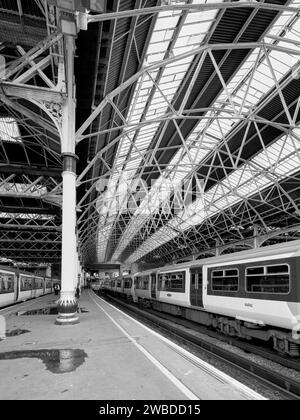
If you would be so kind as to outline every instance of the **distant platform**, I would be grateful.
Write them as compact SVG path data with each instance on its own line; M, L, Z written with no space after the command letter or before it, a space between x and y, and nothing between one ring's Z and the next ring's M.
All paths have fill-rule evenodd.
M80 323L76 325L58 326L54 324L56 315L55 304L57 296L50 295L1 310L0 315L5 318L7 338L0 342L0 400L15 399L122 400L233 400L264 399L263 397L155 332L141 324L103 300L91 290L84 290L79 302Z

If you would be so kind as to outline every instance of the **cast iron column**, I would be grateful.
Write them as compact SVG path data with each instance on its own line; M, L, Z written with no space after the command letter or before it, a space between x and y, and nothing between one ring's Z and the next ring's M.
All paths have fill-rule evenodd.
M62 112L62 144L63 172L62 176L63 180L62 226L62 247L61 294L58 303L58 316L56 320L56 324L61 325L69 325L79 322L77 311L77 301L75 297L75 287L77 283L77 263L76 259L77 253L76 222L76 166L75 143L75 112L76 108L74 70L75 40L75 36L64 34L64 41L66 88L67 95Z

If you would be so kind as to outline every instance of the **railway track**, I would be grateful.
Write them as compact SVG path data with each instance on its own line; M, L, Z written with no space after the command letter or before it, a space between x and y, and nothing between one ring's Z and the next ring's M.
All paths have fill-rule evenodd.
M254 354L277 363L287 368L296 370L296 371L300 372L300 360L290 358L284 355L282 356L266 346L263 346L261 343L258 345L247 342L213 331L206 327L191 321L175 317L171 315L163 313L160 313L154 310L147 310L148 312L165 319L187 328L194 329L208 336L228 344L239 348L245 351L245 352Z
M174 322L175 317L164 314L154 314L153 312L138 308L119 299L109 296L109 300L114 302L130 313L137 315L140 319L145 320L160 328L160 330L180 340L198 350L203 352L209 356L248 375L252 378L265 385L269 388L275 391L279 391L284 398L291 399L300 400L300 383L292 378L277 372L268 367L259 364L247 358L223 348L193 333L190 326L182 325L178 319ZM268 350L258 349L253 345L246 343L240 343L239 347L248 352L269 359L272 353L272 361L279 363L285 361L284 366L300 371L300 365L298 361L284 359L280 356L273 353ZM229 339L227 342L235 346L235 340ZM220 339L220 337L215 334L215 338Z

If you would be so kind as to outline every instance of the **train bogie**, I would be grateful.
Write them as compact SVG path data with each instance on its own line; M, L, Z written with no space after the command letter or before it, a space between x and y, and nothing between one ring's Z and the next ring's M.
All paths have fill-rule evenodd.
M236 298L214 297L215 298L207 297L205 300L205 307L206 311L217 314L235 318L238 320L253 324L262 327L269 325L291 330L295 325L295 319L296 312L292 311L287 302L274 301Z

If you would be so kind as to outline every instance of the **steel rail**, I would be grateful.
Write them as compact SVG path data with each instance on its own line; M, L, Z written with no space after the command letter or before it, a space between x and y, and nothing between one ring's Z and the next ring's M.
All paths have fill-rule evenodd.
M154 315L144 310L137 308L114 297L109 296L109 299L120 305L127 310L148 321L167 333L172 335L197 349L218 360L244 373L268 387L276 391L280 391L287 399L300 400L300 382L280 373L276 372L270 368L263 366L237 354L229 351L217 345L183 330L183 326L177 325L168 320L163 320L160 315ZM262 357L262 349L260 354ZM251 352L254 352L254 347Z

